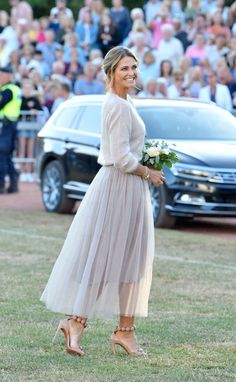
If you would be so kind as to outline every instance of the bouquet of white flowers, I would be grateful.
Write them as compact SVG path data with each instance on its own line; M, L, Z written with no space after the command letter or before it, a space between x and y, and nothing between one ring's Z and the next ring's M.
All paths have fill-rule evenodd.
M176 153L170 150L170 148L167 142L163 140L162 141L154 140L147 140L144 147L142 163L145 165L149 165L153 166L156 170L162 170L163 166L164 165L165 165L170 168L171 168L173 163L175 163L179 161L179 159Z

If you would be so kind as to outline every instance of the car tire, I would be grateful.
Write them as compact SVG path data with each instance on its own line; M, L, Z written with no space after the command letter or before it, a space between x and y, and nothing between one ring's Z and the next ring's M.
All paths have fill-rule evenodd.
M43 170L41 179L42 181L42 197L44 206L47 211L52 212L64 213L68 213L72 212L75 202L74 200L68 198L64 189L63 186L65 182L65 173L62 165L58 160L54 160L47 164Z
M151 198L153 212L154 224L155 228L173 228L176 222L176 218L172 216L169 215L165 208L166 203L168 203L168 198L166 189L165 185L160 186L156 186L152 184L149 185Z

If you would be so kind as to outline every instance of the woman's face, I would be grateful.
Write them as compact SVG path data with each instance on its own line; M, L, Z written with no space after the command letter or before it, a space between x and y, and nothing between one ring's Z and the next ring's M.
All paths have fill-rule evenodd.
M164 62L163 65L162 70L163 68L163 73L169 75L171 71L171 64L167 61L168 62Z
M127 89L131 88L136 85L135 84L137 77L138 68L138 64L137 63L133 57L125 56L127 57L122 58L118 64L112 77L113 81L113 86L116 88L123 89Z

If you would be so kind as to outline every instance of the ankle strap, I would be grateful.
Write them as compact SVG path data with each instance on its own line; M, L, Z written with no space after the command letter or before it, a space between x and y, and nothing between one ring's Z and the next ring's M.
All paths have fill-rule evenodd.
M117 326L114 332L115 333L118 331L127 332L131 332L135 330L136 328L134 324L133 326L127 327L123 327Z
M87 326L86 321L87 323L87 318L82 317L73 315L70 319L73 319L84 326L85 329Z

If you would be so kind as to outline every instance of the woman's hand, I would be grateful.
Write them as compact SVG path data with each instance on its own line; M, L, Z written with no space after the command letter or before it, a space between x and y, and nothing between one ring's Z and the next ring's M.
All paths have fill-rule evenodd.
M165 180L164 174L163 171L158 171L154 169L150 169L149 167L149 180L155 185L162 185Z

